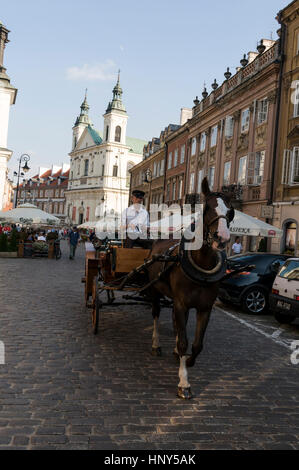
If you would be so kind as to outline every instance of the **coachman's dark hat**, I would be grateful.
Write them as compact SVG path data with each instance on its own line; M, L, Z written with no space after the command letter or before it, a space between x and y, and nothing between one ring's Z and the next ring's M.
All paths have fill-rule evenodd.
M145 193L143 191L139 190L135 190L132 192L132 196L134 196L139 199L143 199L145 197Z

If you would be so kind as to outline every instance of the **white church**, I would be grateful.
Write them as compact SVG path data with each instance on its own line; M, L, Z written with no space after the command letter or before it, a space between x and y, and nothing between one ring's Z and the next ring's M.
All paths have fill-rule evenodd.
M77 225L90 221L96 221L103 217L112 217L119 218L123 210L128 206L129 200L130 175L129 170L143 159L143 147L147 142L139 139L127 137L126 132L128 116L122 100L122 92L118 73L118 79L113 91L113 99L109 104L104 115L103 132L99 132L93 127L88 114L89 108L86 96L81 106L81 112L76 121L73 130L72 150L70 154L70 172L68 188L66 192L66 222Z
M9 194L8 169L8 164L13 152L7 148L7 143L9 119L10 107L11 105L15 104L17 92L17 89L12 86L10 82L10 79L6 73L6 69L3 65L4 57L4 50L7 42L9 42L8 37L9 30L0 22L0 210L5 209L9 202L10 192Z

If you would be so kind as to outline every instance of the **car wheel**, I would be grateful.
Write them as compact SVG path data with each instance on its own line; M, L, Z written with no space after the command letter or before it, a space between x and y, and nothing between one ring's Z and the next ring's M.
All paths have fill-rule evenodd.
M279 313L275 313L274 318L281 324L291 324L295 319L295 317L288 315L281 314Z
M243 296L242 301L242 305L245 311L250 314L264 314L268 307L268 297L266 293L262 288L258 287L253 287L246 292Z

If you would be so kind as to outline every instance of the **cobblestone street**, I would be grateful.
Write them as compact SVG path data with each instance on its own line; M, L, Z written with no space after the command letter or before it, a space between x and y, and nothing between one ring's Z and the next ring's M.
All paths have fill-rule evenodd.
M152 358L151 353L152 318L150 309L143 306L106 307L101 313L99 335L94 337L91 328L91 311L85 308L84 289L81 279L84 273L84 249L79 247L75 261L69 260L65 241L62 260L34 259L0 259L0 340L5 344L5 365L0 365L0 449L170 449L299 449L299 365L292 365L290 358L291 350L226 315L216 306L205 339L205 347L194 369L189 371L194 398L189 402L182 402L176 396L178 380L178 366L172 354L174 343L170 310L162 310L160 331L163 358ZM191 345L194 317L191 313L189 341ZM294 325L294 340L298 339L298 325Z

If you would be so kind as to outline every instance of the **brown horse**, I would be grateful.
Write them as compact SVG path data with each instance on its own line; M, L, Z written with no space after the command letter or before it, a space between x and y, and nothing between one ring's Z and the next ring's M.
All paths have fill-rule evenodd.
M188 399L192 397L188 376L187 368L194 366L197 357L202 350L204 335L209 321L212 308L218 294L219 280L225 275L226 267L225 245L230 241L229 223L234 219L234 212L230 204L231 196L218 193L211 193L208 182L206 178L202 181L202 192L205 197L205 203L203 215L203 243L200 249L190 251L186 250L184 236L179 247L175 246L172 254L179 254L179 260L151 287L150 294L152 301L152 312L154 320L154 328L152 342L152 355L161 356L158 327L160 311L160 299L164 296L173 300L173 316L176 333L176 344L175 353L180 359L178 396L183 399ZM187 356L188 340L186 332L189 310L193 308L197 310L197 322L191 357ZM170 248L177 244L177 240L159 240L154 243L150 256L165 253ZM165 263L157 262L149 268L149 279L154 280L165 268Z

